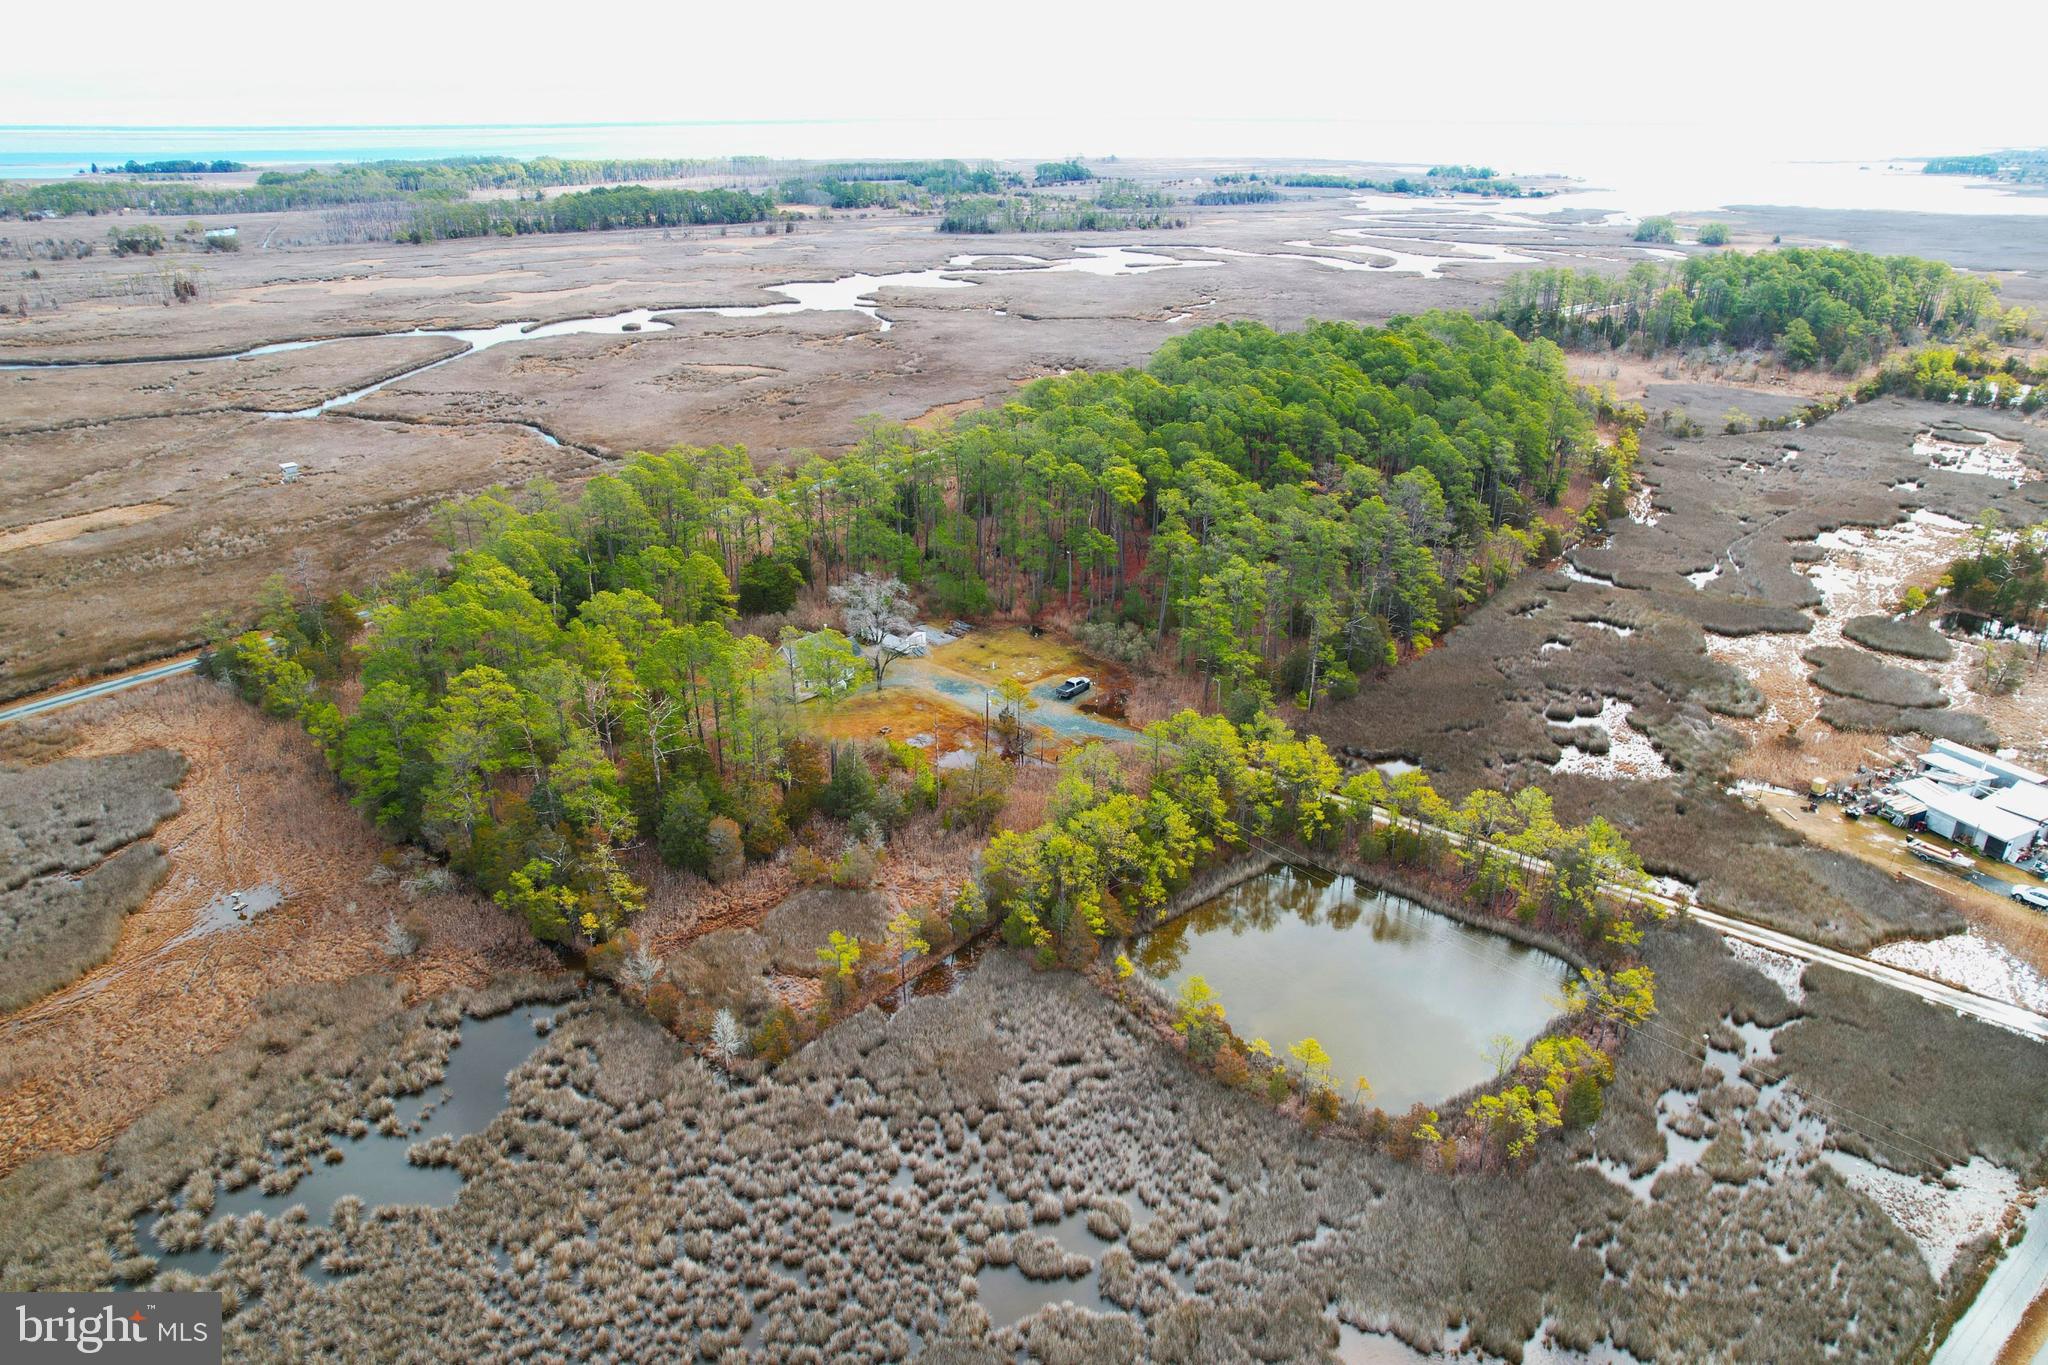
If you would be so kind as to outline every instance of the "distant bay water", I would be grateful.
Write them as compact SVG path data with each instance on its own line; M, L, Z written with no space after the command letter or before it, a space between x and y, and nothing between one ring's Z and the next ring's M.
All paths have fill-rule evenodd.
M1296 159L1426 165L1439 160L1491 164L1511 175L1569 174L1588 187L1545 206L1595 208L1635 215L1759 203L1814 208L1989 214L2048 215L2048 196L2014 194L2004 187L1953 177L1921 175L1916 157L1989 150L1973 143L1912 148L1862 147L1835 133L1802 144L1786 135L1740 141L1740 134L1679 125L1430 123L1426 121L1185 119L1134 120L1112 127L1054 117L1038 119L831 119L529 124L521 125L117 127L0 125L0 179L64 177L100 165L174 158L238 160L259 167L456 156L891 158L920 157L1035 159L1067 156Z

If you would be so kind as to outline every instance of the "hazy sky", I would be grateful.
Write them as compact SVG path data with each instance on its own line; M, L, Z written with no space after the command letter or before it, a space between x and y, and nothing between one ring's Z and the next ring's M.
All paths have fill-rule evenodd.
M830 119L917 120L936 152L1002 154L1289 150L1275 122L1359 120L1423 157L1505 144L1539 158L1549 127L1575 145L1592 133L1857 157L2048 142L2048 105L2029 82L1962 58L1981 34L1990 59L2048 38L2042 5L1998 0L1968 7L1966 34L1911 29L1812 0L1565 4L1128 4L749 3L476 5L381 0L184 12L129 0L97 0L89 13L47 3L19 6L7 23L8 75L0 85L0 124L273 125ZM733 134L727 151L768 150L758 136Z

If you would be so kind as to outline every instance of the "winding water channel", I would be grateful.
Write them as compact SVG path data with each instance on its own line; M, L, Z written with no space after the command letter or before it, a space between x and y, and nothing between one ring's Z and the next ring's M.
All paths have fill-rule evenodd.
M421 327L351 336L315 337L267 343L237 351L207 355L0 361L0 371L82 370L165 363L237 362L314 348L342 340L426 337L458 341L463 349L399 371L304 408L263 414L275 420L306 420L350 407L382 390L501 345L539 341L574 335L624 335L674 330L673 317L692 314L733 318L774 317L813 312L852 312L872 319L881 333L894 325L880 310L878 295L887 290L947 290L979 287L985 280L1015 274L1084 274L1108 279L1166 271L1222 268L1227 261L1210 257L1305 261L1336 270L1411 273L1439 279L1443 265L1531 260L1492 244L1444 242L1457 256L1428 256L1367 244L1328 247L1328 251L1368 253L1378 259L1366 263L1343 255L1312 255L1297 251L1264 252L1214 246L1173 244L1174 256L1142 243L1077 247L1073 256L1058 259L1022 254L955 255L942 267L878 274L858 272L820 280L801 280L763 287L781 301L757 304L635 308L614 313L544 322L528 319L470 328ZM553 446L561 441L540 426L514 421L493 424L522 426ZM1366 235L1346 228L1339 235Z

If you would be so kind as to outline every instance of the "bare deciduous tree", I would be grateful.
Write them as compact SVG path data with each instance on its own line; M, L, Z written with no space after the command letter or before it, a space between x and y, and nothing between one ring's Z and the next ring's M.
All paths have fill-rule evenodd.
M877 688L881 688L888 666L911 652L906 641L916 628L910 616L912 605L901 579L857 572L844 583L828 589L829 600L840 609L848 637L871 649L870 658Z

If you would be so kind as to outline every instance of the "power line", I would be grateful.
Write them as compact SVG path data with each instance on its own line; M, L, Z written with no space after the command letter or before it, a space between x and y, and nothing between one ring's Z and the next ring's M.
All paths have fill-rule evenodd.
M1854 1135L1907 1164L1917 1164L1925 1158L1912 1152L1914 1147L1948 1167L1967 1165L1967 1161L1838 1102L1810 1095L1790 1081L1788 1071L1774 1074L1760 1063L1745 1060L1744 1064L1766 1078L1765 1085L1777 1085L1814 1111L1816 1117ZM1690 1036L1652 1019L1635 1025L1621 1019L1612 1021L1629 1034L1703 1065L1709 1060L1703 1039L1696 1053ZM1306 865L1335 876L1351 876L1313 859L1291 851L1258 834L1250 834L1247 840L1264 852L1292 865ZM1454 945L1477 962L1506 967L1532 983L1548 987L1553 984L1513 959L1496 962L1484 958L1468 945L1454 938ZM1858 1122L1891 1134L1897 1141L1886 1140L1860 1126ZM1817 1112L1823 1106L1847 1118L1833 1117Z

